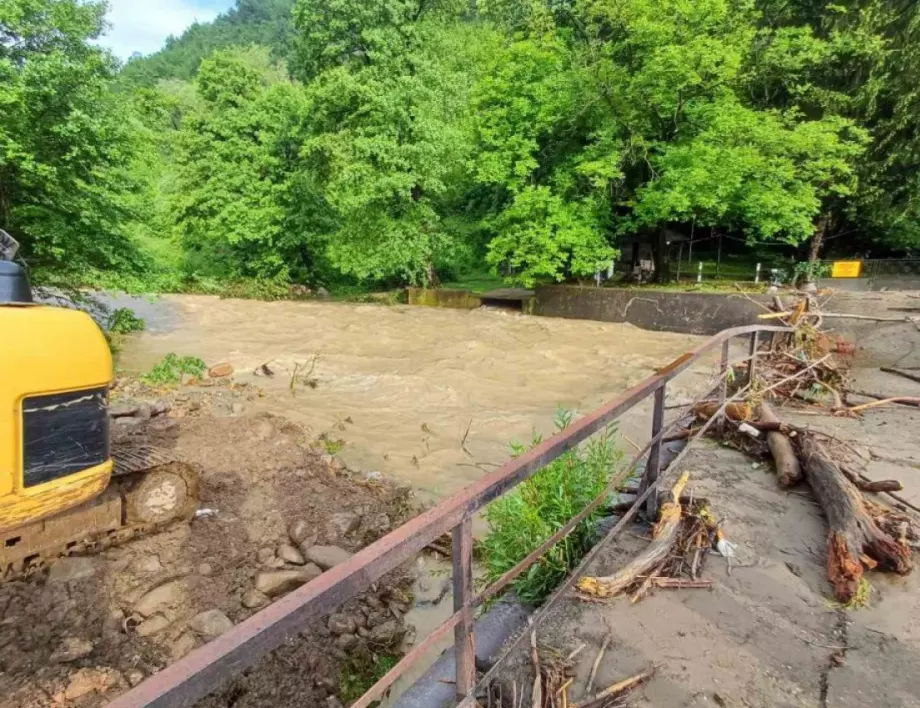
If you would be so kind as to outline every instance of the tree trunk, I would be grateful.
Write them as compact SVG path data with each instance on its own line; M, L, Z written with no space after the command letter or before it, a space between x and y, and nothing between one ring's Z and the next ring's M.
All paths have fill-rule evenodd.
M669 269L668 248L666 240L666 230L662 227L658 228L652 242L653 257L655 262L655 282L661 284L666 284L669 280Z
M438 277L434 263L430 260L426 266L426 287L432 288L436 288L440 286L440 281Z
M897 541L880 529L867 509L861 494L831 459L822 445L812 435L800 435L802 453L808 481L827 518L829 527L828 540L827 573L837 599L842 602L848 602L856 595L865 569L878 568L903 574L909 573L912 567L910 547Z
M822 215L817 222L815 232L811 241L809 253L809 263L815 263L819 258L821 249L826 235L830 220L828 215Z

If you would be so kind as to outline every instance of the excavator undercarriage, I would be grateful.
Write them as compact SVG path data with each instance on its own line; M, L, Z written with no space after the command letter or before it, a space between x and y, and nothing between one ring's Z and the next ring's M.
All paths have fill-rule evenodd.
M0 581L4 582L33 574L59 556L94 553L142 535L159 532L176 522L187 522L193 518L198 505L198 475L194 468L176 459L166 452L154 446L138 444L115 444L112 451L115 466L111 482L103 493L90 501L56 515L0 532Z

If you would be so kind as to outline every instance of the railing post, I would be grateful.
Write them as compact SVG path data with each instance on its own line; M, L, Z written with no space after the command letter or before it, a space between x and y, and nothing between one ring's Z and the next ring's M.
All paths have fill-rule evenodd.
M751 334L751 339L749 352L748 369L748 384L752 384L754 380L756 367L756 360L759 341L759 332L756 331Z
M472 566L473 550L472 517L468 513L452 531L453 596L454 612L463 612L463 618L455 628L456 694L459 700L471 695L476 683L475 654L475 644L473 626L473 573Z
M661 439L654 441L650 449L644 478L645 482L642 486L642 493L649 487L657 483L660 470L660 461ZM666 382L655 391L652 421L652 435L653 439L661 433L663 426L664 408L665 402ZM657 493L651 493L648 498L646 504L647 515L650 520L657 519L658 510Z
M730 345L730 338L723 341L720 365L720 370L721 380L719 388L719 403L720 407L724 405L727 397L728 381L729 355ZM717 423L720 429L723 425L726 417L727 411L723 411Z

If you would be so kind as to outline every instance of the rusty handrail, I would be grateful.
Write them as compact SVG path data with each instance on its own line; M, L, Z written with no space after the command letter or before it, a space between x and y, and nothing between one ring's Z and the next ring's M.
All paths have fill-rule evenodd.
M454 614L433 633L442 636L453 626L457 651L457 696L470 696L475 682L473 655L472 616L476 598L472 593L472 545L471 518L477 511L601 429L646 398L655 394L655 417L658 422L649 445L649 463L646 468L644 496L652 503L656 495L647 493L656 482L658 453L665 431L659 426L665 385L710 350L722 343L722 371L727 368L728 341L737 336L751 335L751 368L756 360L756 341L761 332L789 332L787 327L756 324L724 330L684 354L642 382L431 509L419 515L309 583L283 597L220 636L157 673L110 703L111 708L182 708L220 687L227 679L249 667L297 633L311 621L323 617L411 558L444 533L454 532ZM413 649L402 661L355 704L355 708L365 706L381 695L430 642L426 641Z

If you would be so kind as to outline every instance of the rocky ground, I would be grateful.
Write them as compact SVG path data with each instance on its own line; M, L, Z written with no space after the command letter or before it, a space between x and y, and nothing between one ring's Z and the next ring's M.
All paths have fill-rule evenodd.
M139 439L169 448L201 472L200 515L191 522L92 556L62 558L34 576L0 586L0 691L3 707L100 705L229 628L391 530L411 513L409 490L372 475L350 472L329 451L329 441L315 440L304 428L272 415L247 415L246 404L260 392L224 378L170 391L152 391L135 382L116 387L114 434L115 440ZM336 706L360 694L370 676L391 665L408 631L404 618L411 605L407 572L388 578L261 662L260 666L202 703L208 706Z

